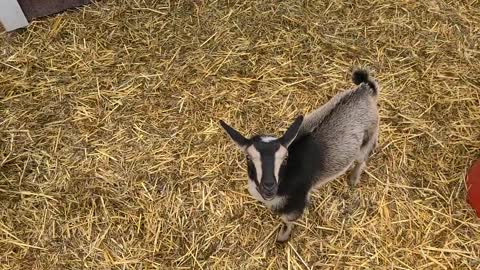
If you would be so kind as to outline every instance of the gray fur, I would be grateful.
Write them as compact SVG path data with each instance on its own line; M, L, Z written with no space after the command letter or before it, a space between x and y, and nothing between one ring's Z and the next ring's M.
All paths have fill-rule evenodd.
M249 173L249 191L253 197L260 201L279 214L285 225L278 235L277 240L282 242L288 240L293 227L293 222L301 216L313 190L333 180L347 171L353 165L352 171L347 183L352 187L357 185L370 155L378 145L379 119L377 104L379 89L378 83L372 79L366 70L357 70L352 73L352 81L358 85L356 88L344 91L338 94L325 104L304 117L299 116L282 137L277 140L264 136L255 136L250 139L245 138L222 121L222 126L242 150L243 145L257 145L259 156L268 155L270 149L277 143L277 149L284 147L288 149L288 163L282 164L282 175L275 178L279 182L273 197L266 201L260 183L257 179L252 179ZM274 166L270 166L267 171L262 171L256 175L272 175ZM276 164L276 170L284 157L280 155ZM284 146L278 147L279 141Z
M378 143L379 118L377 105L378 83L369 78L367 71L361 71L363 76L356 77L365 79L369 81L362 81L357 88L345 91L338 94L325 104L305 117L297 137L301 138L306 135L310 135L317 145L321 145L323 157L318 165L317 171L307 193L306 200L309 200L311 191L335 179L345 173L350 167L354 165L348 180L351 189L357 185L370 155ZM292 216L298 212L303 213L303 209L294 209L282 214L282 220L285 224L277 236L277 241L282 242L288 240L293 227L293 221L302 215L298 214L294 219L285 220L285 214Z
M378 136L379 117L377 107L377 96L371 95L369 86L362 83L358 88L342 92L333 98L323 106L306 116L298 137L310 133L316 140L320 141L325 146L326 150L325 164L322 165L323 171L319 175L314 185L316 185L333 180L338 174L349 168L355 160L358 164L354 168L354 176L349 183L356 184L370 153L377 144Z

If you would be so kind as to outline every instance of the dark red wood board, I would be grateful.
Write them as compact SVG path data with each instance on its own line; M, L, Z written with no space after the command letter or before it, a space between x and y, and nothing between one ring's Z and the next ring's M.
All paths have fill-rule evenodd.
M87 4L91 2L91 0L17 0L22 9L28 21L30 21L33 19L42 17L50 15L61 12L68 9L78 7Z
M480 218L480 159L475 162L474 163L468 172L466 179L467 185L467 201L475 210L478 218L479 216Z

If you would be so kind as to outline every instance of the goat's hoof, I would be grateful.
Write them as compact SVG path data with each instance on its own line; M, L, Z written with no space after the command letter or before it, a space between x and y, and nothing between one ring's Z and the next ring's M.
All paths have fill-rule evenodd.
M291 231L288 230L286 226L283 226L280 230L277 236L276 242L283 243L289 240Z
M350 190L354 190L358 185L360 181L359 177L350 176L348 180L348 184L350 188Z

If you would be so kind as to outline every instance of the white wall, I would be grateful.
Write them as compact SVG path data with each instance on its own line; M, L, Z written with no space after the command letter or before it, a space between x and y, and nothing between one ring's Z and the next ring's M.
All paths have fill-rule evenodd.
M0 0L0 21L5 29L6 31L10 31L28 26L28 22L21 8L16 0Z

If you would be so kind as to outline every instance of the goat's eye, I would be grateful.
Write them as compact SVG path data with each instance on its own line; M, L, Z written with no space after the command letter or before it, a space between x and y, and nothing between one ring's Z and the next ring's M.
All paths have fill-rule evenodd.
M247 161L251 161L251 158L248 154L246 157Z
M283 158L282 165L286 165L287 163L288 158L287 156L284 160Z

